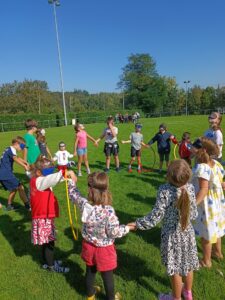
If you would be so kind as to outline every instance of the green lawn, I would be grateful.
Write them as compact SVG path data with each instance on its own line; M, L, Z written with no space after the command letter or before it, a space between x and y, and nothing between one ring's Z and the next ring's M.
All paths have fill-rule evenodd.
M29 213L26 212L17 195L15 203L21 207L17 211L8 213L1 209L0 214L0 299L40 299L44 300L55 299L85 299L85 287L84 282L85 266L80 257L81 247L81 235L78 241L73 240L68 218L66 201L65 184L62 183L54 189L60 203L60 218L56 220L58 239L56 245L55 258L63 259L70 268L70 273L65 275L48 273L40 268L41 255L39 249L31 244L30 237L31 222ZM170 283L160 259L160 226L149 231L132 233L121 239L116 240L116 244L118 256L118 268L115 273L115 282L116 288L122 295L124 300L155 300L160 292L170 292ZM114 169L114 161L110 173L110 186L113 196L113 204L121 223L127 223L149 212L154 204L157 190L159 185L165 182L165 174L161 175L156 172L147 172L139 174L134 170L132 174L127 174L127 168L130 157L130 145L120 145L120 157L122 169L118 175ZM225 300L225 282L221 272L225 275L225 262L213 261L213 268L208 270L203 269L195 273L194 288L194 300ZM147 143L157 130L160 123L166 122L170 132L174 133L179 140L184 131L190 131L193 139L201 135L208 126L206 116L196 116L186 117L179 117L148 119L142 119L144 139ZM57 151L58 143L62 140L66 142L68 151L73 152L74 134L72 126L52 128L47 129L47 139L49 147L53 153ZM91 143L89 147L89 159L91 170L101 170L105 167L102 141L97 149ZM23 135L26 131L21 132L14 132L0 133L0 151L10 144L12 138L17 135ZM133 124L120 124L119 129L119 140L129 138L129 134L133 131ZM88 133L97 138L102 132L105 124L91 124L86 126ZM153 152L145 149L142 156L143 164L146 169L153 165L154 157ZM83 169L83 177L77 182L82 194L87 195L86 173ZM27 187L27 180L22 168L15 166L15 173ZM0 200L5 206L8 193L1 188ZM98 274L97 281L102 286L101 278ZM104 299L103 293L97 299ZM223 241L223 252L225 249L225 241ZM173 158L173 150L170 157ZM157 167L158 157L155 166Z

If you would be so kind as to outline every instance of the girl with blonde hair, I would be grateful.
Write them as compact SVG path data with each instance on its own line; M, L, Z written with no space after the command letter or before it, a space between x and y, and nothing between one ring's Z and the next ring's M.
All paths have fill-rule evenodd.
M223 168L219 162L213 158L217 157L219 152L218 146L211 140L204 137L193 143L194 148L198 144L195 156L196 164L193 170L193 176L192 181L195 187L196 197L198 208L198 217L194 224L195 231L197 236L201 237L203 254L203 258L200 263L202 267L211 267L212 263L211 264L212 249L213 247L213 256L222 259L223 257L221 247L221 238L225 233L225 201L223 191L224 187L223 178L225 173Z

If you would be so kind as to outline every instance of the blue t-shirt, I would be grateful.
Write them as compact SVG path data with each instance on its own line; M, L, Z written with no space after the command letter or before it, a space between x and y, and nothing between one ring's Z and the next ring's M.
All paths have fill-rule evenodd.
M172 134L166 131L163 133L158 132L149 142L148 144L150 145L157 141L158 154L159 153L169 153L170 151L170 138L172 135Z
M14 163L13 156L14 158L17 154L16 153L15 147L14 149L11 145L10 147L7 147L2 154L1 158L0 159L0 180L7 180L12 178L13 177L14 179L13 170L13 161Z

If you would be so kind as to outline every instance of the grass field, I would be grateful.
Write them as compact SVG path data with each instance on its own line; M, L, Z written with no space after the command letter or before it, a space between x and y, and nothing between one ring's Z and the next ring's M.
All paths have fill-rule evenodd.
M20 208L14 212L6 212L1 208L0 213L0 299L6 300L10 299L23 300L40 299L44 300L57 299L71 299L78 300L85 299L85 287L84 282L85 266L80 257L81 247L81 235L78 241L73 240L68 218L66 201L65 184L61 183L54 190L60 204L60 218L56 220L58 239L56 246L55 257L64 260L66 265L70 267L70 273L65 275L49 273L40 268L41 257L39 248L32 245L30 239L31 220L30 214L26 212L17 195L15 202ZM160 225L150 231L131 233L124 238L116 240L116 244L118 256L118 268L115 272L115 282L116 288L122 295L124 300L155 300L160 292L170 292L170 283L160 259ZM127 223L149 212L154 204L157 190L160 184L165 182L165 174L160 175L156 172L147 172L139 174L135 170L130 174L126 171L130 157L130 145L120 145L121 173L115 173L113 161L110 173L110 186L113 196L113 204L121 223ZM213 261L213 267L209 270L202 269L195 273L194 288L194 300L225 300L225 294L225 273L225 262ZM157 130L160 123L166 122L170 132L174 133L179 140L184 131L190 131L193 139L201 135L208 126L206 116L194 116L186 117L178 117L147 119L142 120L144 139L146 143ZM62 140L67 144L67 150L73 153L74 132L72 126L52 128L47 129L47 142L53 154L57 149L58 142ZM102 141L97 149L91 144L89 144L89 159L91 170L101 170L105 167ZM12 137L19 134L23 136L24 132L14 132L0 133L0 151L10 144ZM120 124L119 129L119 140L129 138L129 134L133 131L133 124ZM102 132L105 124L91 124L86 126L88 133L97 138ZM153 152L149 150L143 150L142 160L145 168L152 167L154 158ZM83 194L87 195L86 173L83 169L83 177L79 179L78 186ZM22 168L15 166L15 173L27 187L27 180ZM0 200L2 204L6 205L8 193L1 189L0 194ZM101 278L98 274L97 283L102 285ZM97 298L104 299L104 293ZM223 245L223 253L225 250L225 239ZM200 248L199 246L199 256L201 256ZM157 156L156 166L159 161Z

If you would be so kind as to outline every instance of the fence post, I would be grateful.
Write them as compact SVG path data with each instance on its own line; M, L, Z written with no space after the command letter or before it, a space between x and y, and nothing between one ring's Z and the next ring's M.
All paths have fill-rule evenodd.
M4 127L2 122L1 124L1 128L2 130L0 131L4 132Z

